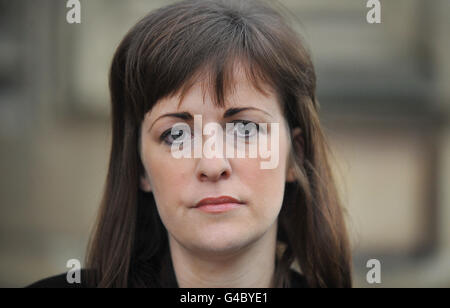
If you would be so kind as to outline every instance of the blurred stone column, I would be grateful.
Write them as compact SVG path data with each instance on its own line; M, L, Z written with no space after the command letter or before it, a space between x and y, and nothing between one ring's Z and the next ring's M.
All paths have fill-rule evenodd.
M446 0L438 0L434 10L435 25L433 41L434 52L436 60L435 65L436 73L438 80L438 90L442 100L438 102L447 113L447 117L450 112L450 53L449 55L450 47L450 1Z
M436 24L435 35L433 39L433 45L436 58L435 65L438 89L438 107L443 113L446 121L442 136L442 147L441 160L442 166L440 180L440 189L439 198L441 206L441 211L440 220L442 228L441 239L442 246L450 257L450 188L450 123L449 119L450 109L450 38L450 1L444 0L439 0L436 7L435 16Z
M450 103L450 35L450 1L446 0L438 0L435 7L432 15L434 22L432 45L435 61L434 65L435 67L437 90L437 108L442 112L444 123L441 138L441 143L439 179L438 195L440 236L439 240L440 252L440 256L436 266L436 272L439 272L443 283L450 287L450 184Z

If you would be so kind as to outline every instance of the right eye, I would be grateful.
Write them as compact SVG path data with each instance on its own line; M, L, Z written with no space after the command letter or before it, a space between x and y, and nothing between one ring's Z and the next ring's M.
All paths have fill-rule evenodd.
M176 125L162 133L161 137L160 135L160 140L165 142L166 144L171 145L174 143L182 143L185 138L189 138L186 136L190 135L190 130L189 126L185 125Z

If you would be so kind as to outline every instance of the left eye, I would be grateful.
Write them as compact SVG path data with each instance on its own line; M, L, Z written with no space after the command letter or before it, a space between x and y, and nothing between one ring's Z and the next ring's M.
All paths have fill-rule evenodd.
M259 129L259 125L256 123L249 121L233 121L232 123L234 124L233 127L234 132L236 133L238 137L247 138L255 136L258 133Z

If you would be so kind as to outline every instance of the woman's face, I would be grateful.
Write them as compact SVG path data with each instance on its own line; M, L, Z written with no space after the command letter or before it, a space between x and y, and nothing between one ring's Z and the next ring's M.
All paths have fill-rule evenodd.
M266 88L270 96L265 96L253 88L242 75L236 75L236 90L226 98L226 106L222 108L214 106L209 96L203 94L201 84L195 84L186 95L180 105L179 96L160 100L145 117L141 129L141 157L146 173L141 179L141 189L153 193L161 220L168 231L169 239L194 252L219 253L236 251L258 240L270 230L276 230L277 220L283 201L285 182L292 179L287 167L287 160L290 147L287 125L274 93ZM225 124L233 122L279 123L279 137L277 143L270 145L271 135L274 131L268 130L269 149L278 145L279 155L279 163L275 169L261 169L261 162L269 159L260 157L259 152L256 158L247 157L241 158L227 158L225 154L223 158L207 158L203 155L198 158L175 158L172 153L170 144L180 136L169 134L161 139L164 133L177 123L183 122L189 124L194 135L194 121L164 114L187 112L193 117L201 114L203 127L208 123L215 122L225 128ZM206 197L230 196L244 203L227 211L209 212L194 206ZM230 108L252 108L237 113L224 119L224 112ZM202 135L200 139L203 145L210 136ZM237 138L242 138L240 129ZM225 141L224 152L227 145Z

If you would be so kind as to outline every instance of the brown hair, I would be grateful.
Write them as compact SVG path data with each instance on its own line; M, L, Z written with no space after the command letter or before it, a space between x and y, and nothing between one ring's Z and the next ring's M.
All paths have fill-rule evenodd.
M277 262L274 283L275 287L288 287L290 267L296 262L310 287L351 287L351 259L347 233L343 217L343 211L329 165L328 148L319 121L315 71L310 57L299 36L293 29L285 15L266 2L254 0L187 0L155 10L138 22L126 35L115 52L110 71L110 88L112 108L112 146L105 189L96 225L89 246L86 263L88 269L94 269L89 276L90 286L107 287L176 287L177 283L170 258L167 232L157 212L153 195L139 190L139 178L143 171L138 149L140 128L145 114L162 98L187 91L201 73L209 78L215 104L223 107L226 94L233 85L233 68L238 61L243 64L247 76L257 89L262 91L262 84L270 85L277 94L290 130L301 127L301 139L292 141L290 161L294 167L296 182L286 184L285 195L279 218L278 239L286 248Z

